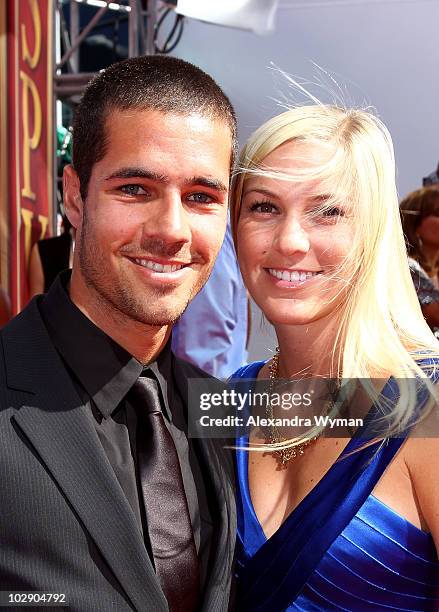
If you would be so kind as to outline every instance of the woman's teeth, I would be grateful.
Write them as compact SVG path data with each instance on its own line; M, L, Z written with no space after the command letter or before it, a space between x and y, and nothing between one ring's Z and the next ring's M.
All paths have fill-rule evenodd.
M320 272L300 271L296 270L292 271L273 269L268 269L269 273L273 276L280 280L291 282L303 282L316 275Z

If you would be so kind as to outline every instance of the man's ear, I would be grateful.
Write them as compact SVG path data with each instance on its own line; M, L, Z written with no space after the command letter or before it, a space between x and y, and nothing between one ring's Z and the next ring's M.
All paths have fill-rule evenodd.
M80 191L80 183L78 175L71 164L64 166L63 177L63 198L65 214L72 225L76 230L81 228L83 215L83 202Z

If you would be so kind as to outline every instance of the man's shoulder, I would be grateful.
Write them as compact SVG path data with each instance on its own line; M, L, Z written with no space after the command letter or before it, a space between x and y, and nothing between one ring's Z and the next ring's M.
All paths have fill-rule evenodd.
M0 338L8 338L13 336L18 333L21 334L22 332L31 333L34 328L33 326L36 322L40 323L42 320L38 306L39 301L45 296L39 295L34 297L25 308L11 319L0 331Z
M45 327L38 308L38 302L43 296L37 296L18 314L14 317L1 329L0 334L1 341L3 345L4 359L12 358L15 354L20 355L27 352L26 347L32 350L36 343L47 341L48 337ZM38 359L38 354L33 356ZM18 350L15 350L16 346Z
M17 389L24 390L30 390L31 383L38 379L39 373L44 366L45 359L50 350L51 341L38 309L38 301L43 296L37 296L17 315L5 326L0 330L0 382L2 386L7 384Z
M205 378L214 380L218 380L217 379L202 369L186 360L179 357L173 352L172 352L174 363L174 371L178 371L182 374L188 378Z

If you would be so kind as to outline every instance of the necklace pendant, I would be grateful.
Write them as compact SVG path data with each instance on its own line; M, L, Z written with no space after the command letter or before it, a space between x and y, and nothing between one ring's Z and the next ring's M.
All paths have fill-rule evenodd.
M293 446L292 448L283 449L275 452L280 460L282 467L286 468L289 461L297 456L296 451Z
M323 432L319 432L314 436L290 447L277 450L267 451L275 456L281 468L286 468L289 461L303 455L308 446L317 440ZM266 409L266 415L268 420L274 422L274 418L273 407L271 403L271 399L279 373L279 365L280 351L278 346L269 366L269 374L268 397ZM266 429L266 440L268 444L277 444L286 442L286 438L281 435L277 426L273 424ZM331 400L326 411L327 415L331 411L334 405L340 389L340 385L337 380L334 391L331 394Z

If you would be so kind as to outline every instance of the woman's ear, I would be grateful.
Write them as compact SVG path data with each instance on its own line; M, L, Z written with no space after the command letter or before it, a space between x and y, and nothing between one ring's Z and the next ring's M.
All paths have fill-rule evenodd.
M63 197L65 213L71 224L76 230L80 229L82 225L83 213L83 202L80 191L80 183L78 175L71 164L64 167L63 176Z

